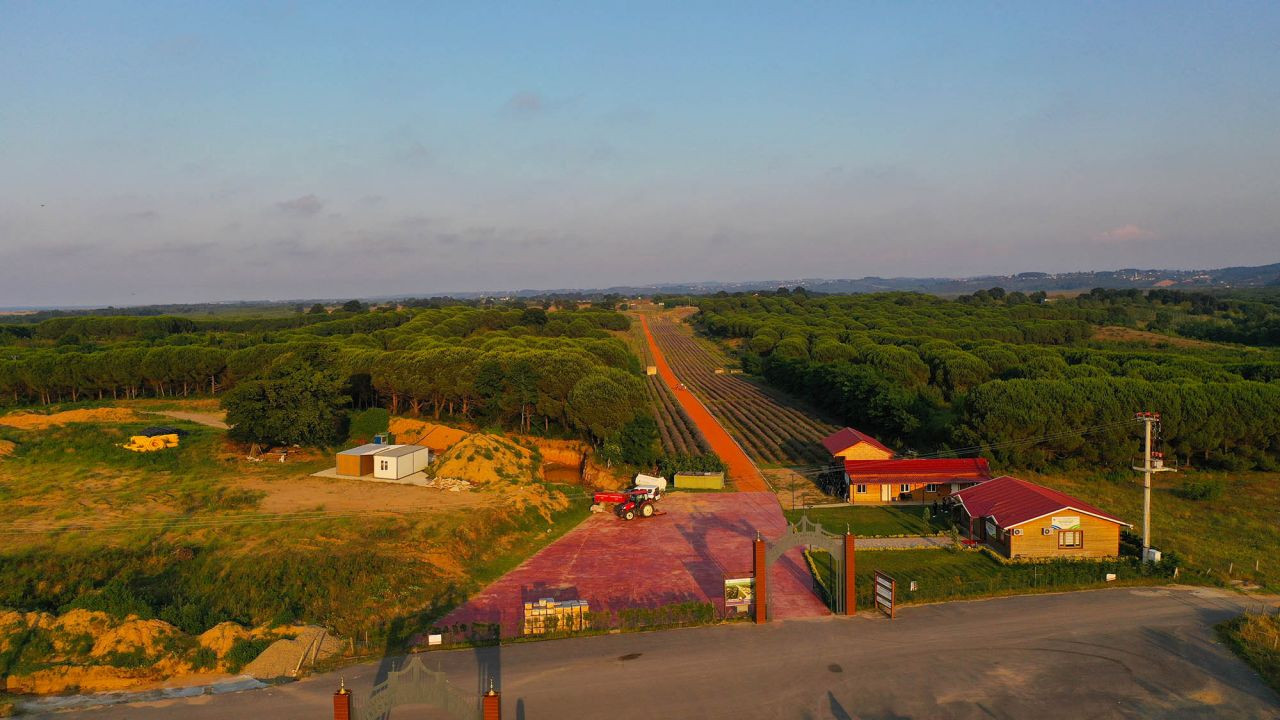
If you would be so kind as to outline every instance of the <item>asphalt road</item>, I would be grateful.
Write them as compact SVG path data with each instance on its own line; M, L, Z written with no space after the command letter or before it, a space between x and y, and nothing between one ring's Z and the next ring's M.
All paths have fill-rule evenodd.
M1215 639L1212 625L1248 609L1258 610L1261 601L1218 590L1179 588L1119 588L1088 592L1018 597L904 608L895 621L869 616L796 620L759 627L745 624L654 633L607 636L428 654L427 665L441 668L460 691L478 695L488 673L497 677L505 718L863 718L1280 718L1280 698ZM386 666L365 665L295 683L259 691L107 708L44 717L114 720L248 718L324 720L331 717L331 695L341 674L360 700ZM390 719L445 716L404 707L391 713Z

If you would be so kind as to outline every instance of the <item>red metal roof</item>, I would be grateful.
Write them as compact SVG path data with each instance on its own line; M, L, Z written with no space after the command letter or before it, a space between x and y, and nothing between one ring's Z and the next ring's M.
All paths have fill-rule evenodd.
M845 469L852 482L863 482L863 478L886 478L890 481L899 481L910 478L955 480L970 479L984 480L990 478L989 462L984 458L938 458L931 459L859 460L845 460Z
M822 439L823 446L833 455L860 443L866 443L891 455L895 452L874 438L850 427L846 427Z
M1009 476L1003 476L958 492L951 496L961 502L971 517L992 517L998 525L1005 529L1063 510L1069 509L1125 525L1124 521L1113 515L1067 494L1023 480Z

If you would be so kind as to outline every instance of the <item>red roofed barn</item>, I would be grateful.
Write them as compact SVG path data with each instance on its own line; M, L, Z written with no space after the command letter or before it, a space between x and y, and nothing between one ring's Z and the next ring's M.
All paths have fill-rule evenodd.
M954 495L961 525L968 528L970 537L986 544L1010 558L1034 558L1057 557L1097 558L1118 556L1120 528L1130 526L1117 517L1067 494L1013 477L1004 476L960 491Z

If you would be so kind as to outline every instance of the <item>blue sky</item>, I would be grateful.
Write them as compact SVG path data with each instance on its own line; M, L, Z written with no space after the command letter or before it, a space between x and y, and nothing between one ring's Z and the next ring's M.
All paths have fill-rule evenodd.
M0 2L0 305L89 304L445 293L465 290L768 278L946 275L1139 267L1210 267L1280 260L1280 4L1272 3L617 3L88 3Z

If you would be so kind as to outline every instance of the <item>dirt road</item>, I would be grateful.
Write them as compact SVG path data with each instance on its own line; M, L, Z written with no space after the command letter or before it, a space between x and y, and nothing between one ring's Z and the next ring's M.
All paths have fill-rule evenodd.
M760 472L748 456L706 408L676 376L659 348L649 327L647 318L640 316L649 348L660 376L670 389L691 421L695 423L714 451L727 464L729 476L738 490L744 492L765 491L769 490Z

